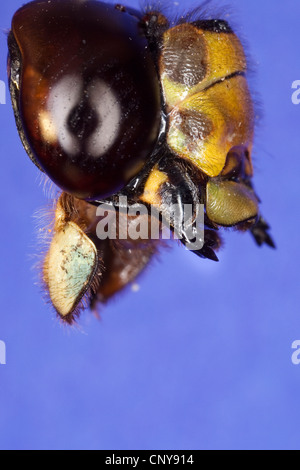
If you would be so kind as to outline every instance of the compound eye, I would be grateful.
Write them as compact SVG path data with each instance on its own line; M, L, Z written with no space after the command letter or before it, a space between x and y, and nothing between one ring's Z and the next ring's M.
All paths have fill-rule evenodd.
M160 123L160 94L158 77L145 38L141 35L136 18L101 2L90 0L62 0L57 2L39 1L30 2L15 13L9 38L9 62L10 86L18 128L25 147L34 162L63 190L80 198L91 200L109 196L121 189L138 173L151 153L157 140Z

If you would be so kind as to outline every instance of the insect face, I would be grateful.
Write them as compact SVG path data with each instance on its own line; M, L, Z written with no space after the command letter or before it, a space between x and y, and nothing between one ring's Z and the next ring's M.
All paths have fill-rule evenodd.
M247 63L242 45L228 23L221 19L208 20L200 17L193 22L184 18L172 23L159 11L138 12L119 5L113 6L92 0L40 0L29 3L15 13L8 38L9 56L8 62L10 89L17 127L24 146L31 159L62 191L56 202L55 220L50 247L43 266L43 280L53 306L64 321L70 323L83 306L105 302L137 277L143 270L157 250L158 240L137 241L129 232L123 238L118 231L115 239L98 237L97 228L98 216L96 206L103 203L122 220L121 197L133 204L144 204L147 209L155 209L160 223L165 221L186 247L199 237L198 224L203 226L202 246L193 250L199 257L218 261L216 252L221 245L221 227L233 227L243 231L249 229L258 245L275 246L268 232L269 227L260 214L259 201L252 184L253 170L251 157L254 131L254 112L246 77ZM192 211L186 227L184 214L187 205ZM198 206L204 208L203 220L198 219ZM135 216L125 220L125 225L136 224ZM175 203L179 208L175 216L171 209ZM146 224L151 222L146 213Z

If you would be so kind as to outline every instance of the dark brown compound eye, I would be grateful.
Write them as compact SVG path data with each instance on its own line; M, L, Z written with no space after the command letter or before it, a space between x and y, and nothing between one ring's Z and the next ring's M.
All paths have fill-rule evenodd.
M136 18L109 5L94 0L62 0L58 1L38 0L25 5L15 13L8 41L9 49L9 63L10 87L17 124L25 148L34 162L63 190L83 199L96 199L114 194L128 183L139 171L151 153L157 140L160 124L160 95L158 77L145 38L141 35Z

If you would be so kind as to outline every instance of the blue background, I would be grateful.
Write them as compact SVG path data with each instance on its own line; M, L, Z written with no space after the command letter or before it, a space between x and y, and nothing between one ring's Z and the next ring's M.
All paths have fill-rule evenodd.
M25 154L17 134L9 98L6 105L0 105L1 211L0 256L0 340L5 341L7 350L7 365L0 365L0 449L300 449L300 367L292 364L292 342L300 338L299 243L300 106L292 105L292 81L300 80L299 53L299 26L300 4L298 0L285 0L284 4L270 0L231 0L234 23L247 40L255 74L253 88L260 95L263 117L257 131L254 156L256 189L262 200L262 211L272 226L272 233L278 246L277 250L256 247L249 234L225 233L225 246L220 255L220 264L202 260L178 245L162 253L140 280L140 290L121 295L103 310L101 322L86 311L76 328L63 327L42 299L35 282L34 255L40 250L36 245L35 211L47 204L38 172ZM14 12L24 2L12 0L0 4L0 78L6 81L6 33ZM193 2L178 2L190 7ZM215 6L224 4L216 0Z

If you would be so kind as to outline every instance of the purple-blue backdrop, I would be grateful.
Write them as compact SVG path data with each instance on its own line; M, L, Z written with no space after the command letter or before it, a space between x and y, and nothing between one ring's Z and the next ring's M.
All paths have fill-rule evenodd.
M33 214L47 202L37 171L25 153L18 137L9 98L0 107L1 200L0 265L1 286L0 339L6 343L7 365L0 365L0 449L221 449L300 448L300 367L292 364L292 342L300 338L299 259L299 211L298 207L300 163L299 152L300 108L292 103L292 81L300 80L299 53L299 26L300 4L298 0L287 0L283 3L270 0L230 0L235 23L247 39L256 75L253 88L260 94L264 116L257 133L254 158L256 172L255 185L262 200L262 210L271 225L278 249L257 248L248 234L227 233L219 264L202 260L180 247L164 252L141 279L139 292L123 294L104 310L100 322L88 312L83 315L77 329L63 328L40 296L39 289L34 283L35 225ZM12 0L0 4L0 79L6 81L6 32L14 11L22 5L22 0ZM196 3L187 0L174 3L190 6ZM127 1L134 6L139 2ZM215 5L224 5L216 0Z

